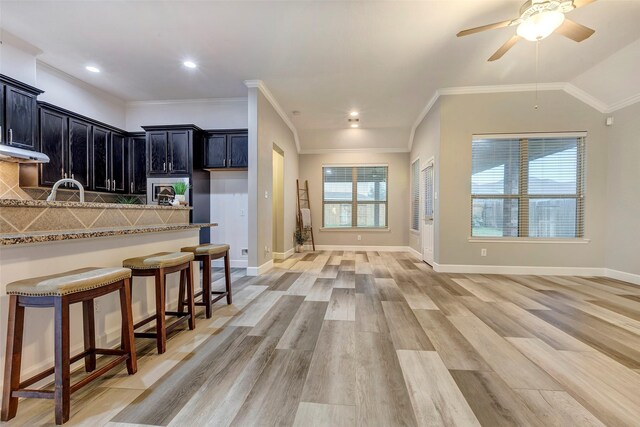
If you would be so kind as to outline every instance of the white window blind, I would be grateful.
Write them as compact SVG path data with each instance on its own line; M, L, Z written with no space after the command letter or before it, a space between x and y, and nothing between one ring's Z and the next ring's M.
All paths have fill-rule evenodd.
M387 226L387 166L380 166L330 167L323 167L323 223L325 228L348 228L352 227L375 228L382 228Z
M528 135L519 137L485 139L480 137L474 138L472 145L472 174L471 181L472 237L484 237L579 238L584 236L584 137L539 137Z
M411 229L417 231L419 230L419 211L420 207L419 192L420 169L419 164L419 160L417 160L412 163L411 170Z

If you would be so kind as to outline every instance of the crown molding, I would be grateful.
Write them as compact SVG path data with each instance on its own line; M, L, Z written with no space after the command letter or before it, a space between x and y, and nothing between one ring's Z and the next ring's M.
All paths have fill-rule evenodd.
M126 103L127 107L155 105L166 105L189 104L220 104L247 103L248 101L246 97L238 97L236 98L208 98L186 99L164 100L135 101L130 101Z
M548 91L561 90L588 105L603 114L610 113L638 102L640 102L640 94L628 98L619 102L611 104L607 104L583 90L568 82L554 82L552 83L541 83L537 84L533 83L523 84L501 85L474 86L441 88L436 90L431 98L416 119L411 129L408 147L409 152L412 148L415 134L417 128L427 115L436 103L439 97L447 95L462 95L477 94L500 93L542 91Z
M325 154L337 154L360 153L378 153L376 154L384 153L388 154L395 153L407 153L410 151L405 147L389 148L382 147L378 148L365 148L343 149L334 149L330 148L322 149L314 149L302 150L298 153L302 155Z
M257 88L267 99L285 123L293 133L296 147L298 153L300 153L301 149L297 130L283 109L280 105L275 97L267 87L262 80L245 80L244 83L247 88Z

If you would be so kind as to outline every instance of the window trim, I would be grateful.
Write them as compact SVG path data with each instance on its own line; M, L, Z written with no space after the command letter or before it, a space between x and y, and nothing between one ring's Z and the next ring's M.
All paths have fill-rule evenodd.
M511 140L518 139L520 146L519 172L521 178L518 183L518 194L494 194L474 195L470 190L470 209L469 234L468 241L475 242L530 243L589 243L590 239L586 238L585 188L586 184L586 146L587 132L566 132L544 133L529 132L516 134L473 134L471 142L477 139ZM541 139L543 138L578 138L577 149L576 170L577 178L575 195L561 194L528 194L528 179L522 180L523 175L528 177L529 162L528 157L528 139ZM576 216L576 236L564 238L529 237L529 215L528 202L533 199L576 199L576 213L582 213ZM518 200L518 236L473 236L473 203L475 199L495 199ZM522 209L523 204L527 205L527 209Z
M322 196L322 226L320 229L323 231L352 231L356 230L367 231L384 231L389 229L389 212L388 208L389 200L389 168L388 164L376 163L378 164L341 164L323 164L321 168ZM325 189L324 172L325 168L334 168L351 168L352 172L352 198L350 202L352 207L351 218L351 226L339 227L327 227L325 224L325 205L330 204L348 204L348 201L325 201ZM385 201L362 201L358 202L357 197L357 169L367 167L382 167L386 168L386 197ZM358 204L377 204L385 206L385 222L384 226L374 227L357 227L357 210Z

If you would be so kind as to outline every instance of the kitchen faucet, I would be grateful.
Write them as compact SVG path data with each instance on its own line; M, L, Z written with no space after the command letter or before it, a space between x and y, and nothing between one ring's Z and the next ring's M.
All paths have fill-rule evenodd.
M74 184L80 191L80 202L84 204L84 188L80 182L74 179L69 178L65 178L57 181L53 186L50 194L45 201L55 201L57 189L61 184L68 183Z

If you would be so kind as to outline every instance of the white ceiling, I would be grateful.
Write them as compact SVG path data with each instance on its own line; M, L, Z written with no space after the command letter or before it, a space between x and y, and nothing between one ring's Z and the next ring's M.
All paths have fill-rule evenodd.
M246 96L245 79L262 79L299 130L346 128L346 113L353 108L360 110L363 128L393 127L409 129L436 89L444 87L527 83L534 82L534 43L521 42L496 63L485 60L516 31L509 27L459 39L454 36L458 30L515 17L522 1L503 0L361 1L223 2L211 1L0 1L0 26L44 51L38 59L127 101L237 97ZM630 95L619 78L604 79L596 67L590 76L588 69L599 66L609 74L627 63L613 58L607 66L605 60L629 44L630 49L640 50L640 1L601 0L570 13L568 17L597 30L594 36L579 44L554 34L540 44L541 82L568 82L580 75L579 88L603 96L610 104ZM189 57L199 64L198 70L185 70L180 63ZM96 75L84 71L85 64L96 63L103 71ZM638 90L637 69L621 75L634 76ZM293 117L291 110L300 110L303 114Z

